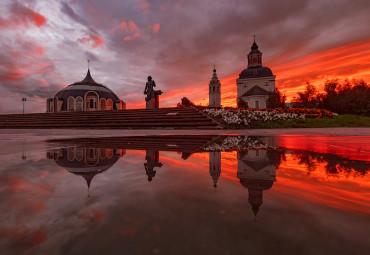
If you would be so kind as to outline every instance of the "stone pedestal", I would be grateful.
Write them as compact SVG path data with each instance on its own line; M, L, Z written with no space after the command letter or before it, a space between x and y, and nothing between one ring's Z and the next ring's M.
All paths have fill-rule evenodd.
M159 96L157 93L155 96L154 104L154 108L159 108Z
M151 109L155 108L155 98L152 98L146 101L146 109Z
M159 95L157 94L156 93L155 97L147 101L146 102L146 109L160 108L159 107Z

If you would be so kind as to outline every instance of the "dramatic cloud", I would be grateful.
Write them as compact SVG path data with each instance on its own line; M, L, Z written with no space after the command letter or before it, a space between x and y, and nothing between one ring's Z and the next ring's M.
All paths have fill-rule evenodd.
M184 96L204 105L208 103L208 86L214 63L222 83L222 105L236 105L236 77L247 65L247 56L255 33L257 42L263 54L263 65L270 67L277 78L276 85L291 99L308 81L321 87L324 81L331 78L348 79L357 78L369 80L368 64L370 32L368 28L370 17L367 12L370 2L363 0L356 1L342 0L336 2L313 0L296 1L290 0L275 1L271 0L257 1L234 0L226 2L206 0L202 1L114 0L107 2L97 0L85 1L57 1L35 0L27 3L9 0L1 2L0 29L0 95L27 96L32 97L37 107L33 107L33 111L45 111L45 98L52 96L64 86L84 78L88 58L94 79L109 86L126 103L128 108L144 107L143 89L148 75L152 75L158 86L164 93L160 98L160 106L174 106ZM12 108L2 103L0 112L18 112L21 106Z
M15 0L10 6L10 9L7 17L6 18L0 17L0 29L13 29L17 26L23 25L23 26L27 27L30 25L35 25L38 27L40 27L45 24L47 20L44 16L37 12L32 9L25 6L21 3Z

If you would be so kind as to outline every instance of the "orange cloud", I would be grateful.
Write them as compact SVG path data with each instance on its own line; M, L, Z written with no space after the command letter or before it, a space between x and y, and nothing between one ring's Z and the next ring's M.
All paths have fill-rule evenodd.
M276 86L291 99L295 96L298 91L304 89L306 81L308 81L317 86L319 92L323 92L323 85L327 79L337 79L342 80L354 78L368 80L370 79L370 66L367 64L370 63L370 40L365 40L367 41L358 42L338 47L331 49L306 56L293 61L270 67L277 76Z
M127 22L123 21L120 24L117 28L114 28L110 31L113 33L117 33L115 32L121 31L125 32L124 41L128 41L133 40L141 36L140 30L134 22L130 20L130 21Z
M99 47L97 46L103 47L104 43L104 39L99 36L94 34L91 34L86 37L82 37L77 39L78 42L87 44L91 45L92 49L93 48Z
M127 41L133 40L139 37L140 37L140 32L139 34L138 32L134 34L130 36L130 35L124 37L124 40Z
M145 13L148 13L149 12L149 8L150 4L145 0L136 0L136 1L139 5L140 9Z
M45 24L46 24L47 19L42 15L40 13L36 12L33 10L18 2L14 2L10 12L10 17L6 19L4 19L0 17L0 28L3 29L12 29L15 27L23 25L23 26L27 27L31 24L38 26L36 27L40 27Z
M155 33L159 32L160 26L160 24L153 24L152 28L154 33Z

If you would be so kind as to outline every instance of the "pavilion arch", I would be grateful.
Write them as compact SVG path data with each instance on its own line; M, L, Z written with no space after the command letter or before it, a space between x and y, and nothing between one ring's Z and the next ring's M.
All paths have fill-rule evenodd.
M68 147L67 150L67 157L69 161L72 161L76 159L76 148L74 147Z
M100 110L103 110L101 111L106 110L106 104L107 106L106 99L105 98L101 98L100 101Z
M75 110L78 111L82 111L84 110L83 99L81 96L78 96L76 99L76 106Z
M99 152L97 148L90 148L90 147L85 149L85 164L90 166L94 166L98 164L99 162Z
M71 97L68 97L67 103L67 107L68 111L75 111L75 98L73 96L69 96Z
M106 110L113 110L113 103L112 99L108 99L107 101Z
M101 148L100 151L100 159L105 159L106 157L106 148Z
M99 95L94 91L88 91L85 95L85 110L88 111L97 111L98 109Z
M113 149L109 148L107 148L106 151L106 158L111 159L113 156Z
M77 147L76 150L76 160L81 161L83 160L84 156L84 151L83 147Z

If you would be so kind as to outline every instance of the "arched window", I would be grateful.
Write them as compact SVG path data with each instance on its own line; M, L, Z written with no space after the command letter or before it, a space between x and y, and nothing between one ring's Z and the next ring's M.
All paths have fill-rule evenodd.
M77 97L76 100L76 111L83 111L83 101L82 97Z
M80 161L83 159L83 148L81 147L77 147L76 150L76 158L79 162Z
M111 159L113 155L113 150L111 149L107 149L106 153L106 157L109 159Z
M107 102L106 110L113 110L113 103L111 99L108 99Z
M68 111L75 111L75 101L74 97L70 96L72 97L69 97L67 102L68 106L67 109L68 107Z
M98 152L96 148L86 148L85 160L86 164L92 166L98 164L99 160L99 156Z
M69 161L73 161L75 158L75 149L74 147L71 147L67 148L67 157Z
M100 100L100 110L106 110L106 99L102 98Z
M106 157L106 148L101 148L100 153L100 159L105 159Z

